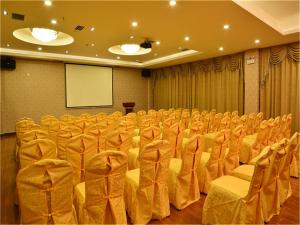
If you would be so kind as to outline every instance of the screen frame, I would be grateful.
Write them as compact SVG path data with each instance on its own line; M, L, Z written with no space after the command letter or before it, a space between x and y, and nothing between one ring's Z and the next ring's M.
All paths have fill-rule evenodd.
M82 109L87 108L85 109L96 108L113 108L114 106L114 78L114 67L108 66L93 65L89 64L71 63L66 63L65 61L64 65L65 75L65 108L68 109L74 109L72 108ZM112 70L112 103L111 105L107 105L91 106L68 106L67 103L67 86L66 69L66 64L73 65L89 66L102 67L111 68Z

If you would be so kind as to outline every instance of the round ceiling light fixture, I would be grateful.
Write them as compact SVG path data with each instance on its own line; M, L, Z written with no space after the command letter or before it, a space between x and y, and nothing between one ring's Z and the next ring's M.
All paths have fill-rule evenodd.
M32 28L32 36L38 40L46 43L57 39L58 33L57 31L49 29L43 28Z
M26 42L39 45L52 46L61 46L70 44L74 42L74 38L71 36L65 33L45 28L22 28L14 31L13 34L14 37L25 42Z
M148 48L146 49L142 47L138 44L132 44L125 43L127 44L117 45L113 46L108 49L108 51L114 54L121 55L126 55L128 56L133 55L133 56L146 54L151 52L151 48Z

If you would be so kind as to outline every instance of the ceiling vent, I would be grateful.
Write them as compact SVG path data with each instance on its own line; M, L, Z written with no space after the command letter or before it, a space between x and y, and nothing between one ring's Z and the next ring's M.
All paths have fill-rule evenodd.
M82 31L85 27L86 26L78 25L75 27L76 32L77 31Z
M24 21L25 17L24 15L16 13L12 13L12 19Z

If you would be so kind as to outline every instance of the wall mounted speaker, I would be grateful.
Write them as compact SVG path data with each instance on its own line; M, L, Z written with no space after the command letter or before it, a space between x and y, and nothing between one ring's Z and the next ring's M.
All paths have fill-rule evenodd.
M15 59L12 58L8 56L1 56L1 70L14 70L16 67L16 63Z
M151 70L149 69L143 69L142 72L142 76L147 78L150 77L151 77Z

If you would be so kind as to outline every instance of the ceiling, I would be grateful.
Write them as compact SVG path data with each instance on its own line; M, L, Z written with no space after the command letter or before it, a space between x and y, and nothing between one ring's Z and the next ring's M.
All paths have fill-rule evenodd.
M45 6L43 0L33 1L9 1L1 0L1 54L23 57L28 57L97 64L155 68L241 52L249 49L265 47L292 42L299 41L299 1L288 2L284 1L226 1L178 1L175 7L169 6L168 1L54 1L51 7ZM17 29L28 27L44 27L64 32L72 36L75 40L72 44L64 46L44 46L42 51L36 50L39 46L21 41L13 37L12 32ZM156 41L160 41L160 45L153 44L152 52L148 54L139 56L123 56L119 59L107 50L110 46L126 43L142 43L146 37ZM11 19L11 13L17 13L25 15L25 21ZM81 32L73 29L78 25L86 26ZM138 21L138 27L131 27L131 21ZM57 19L57 25L51 24L50 19ZM224 24L230 24L228 31L223 29ZM190 36L189 42L184 40L184 36ZM261 39L259 44L254 43L254 39ZM3 10L7 11L9 15L3 15ZM224 47L224 51L219 51L220 46ZM95 27L95 31L90 31L90 27ZM190 51L182 51L182 49L190 49ZM129 36L134 36L133 40Z

